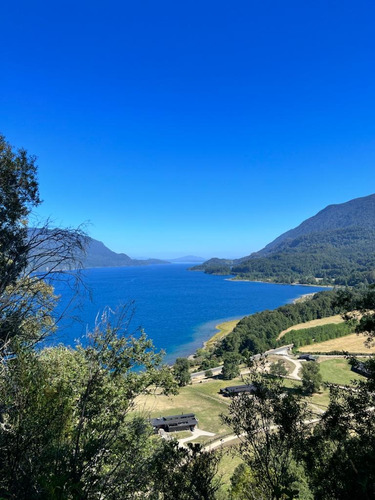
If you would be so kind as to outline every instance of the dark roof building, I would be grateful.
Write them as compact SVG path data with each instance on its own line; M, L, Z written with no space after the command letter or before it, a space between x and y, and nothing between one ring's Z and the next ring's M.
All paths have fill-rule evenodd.
M309 361L316 361L317 358L315 356L308 354L303 354L298 357L298 359Z
M368 377L370 376L370 372L366 366L366 364L362 362L357 362L351 366L351 370L357 373L366 377Z
M256 390L256 386L252 384L247 385L231 386L220 389L220 394L224 395L225 396L235 396L241 394L251 394L255 392Z
M156 418L150 420L150 422L153 427L155 432L157 432L161 429L167 432L179 431L186 430L194 430L198 423L198 420L193 412L188 414L185 414Z

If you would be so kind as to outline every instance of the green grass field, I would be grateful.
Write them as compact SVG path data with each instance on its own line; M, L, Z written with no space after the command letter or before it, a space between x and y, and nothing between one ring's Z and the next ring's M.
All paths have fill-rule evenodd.
M227 411L230 401L229 399L224 397L219 394L219 389L231 385L243 384L242 379L238 378L231 381L218 380L212 379L181 388L178 395L169 397L158 394L139 397L137 401L137 410L148 417L168 416L169 415L194 412L197 416L199 421L199 427L203 430L215 433L217 438L230 432L230 429L221 422L220 414ZM199 442L203 443L213 438L200 437Z
M320 371L322 375L324 383L325 382L333 383L343 385L351 385L351 380L364 380L363 376L351 371L351 368L347 359L343 358L332 358L334 359L324 360L319 363L320 367Z

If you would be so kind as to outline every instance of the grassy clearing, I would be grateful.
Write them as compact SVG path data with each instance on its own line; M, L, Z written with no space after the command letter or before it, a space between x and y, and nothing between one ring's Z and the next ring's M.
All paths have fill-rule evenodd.
M230 385L242 384L242 379L238 378L231 381L217 380L211 380L181 388L178 395L169 397L159 394L154 395L142 396L137 399L137 410L148 417L155 417L194 412L197 416L199 420L199 427L203 430L215 433L218 437L229 433L230 429L221 422L220 414L226 412L230 401L226 398L218 394L220 388ZM201 442L208 441L205 437Z
M333 358L335 359L323 360L319 362L320 366L320 371L322 375L324 383L325 382L333 383L343 385L351 385L351 380L364 380L364 377L352 371L350 366L348 360L344 358Z
M324 410L328 407L329 401L329 390L326 388L322 387L320 391L307 398L308 401L319 408L323 410Z
M236 320L232 320L225 322L222 323L216 326L215 328L219 330L218 332L205 343L205 348L209 349L213 347L214 347L215 344L221 340L230 333L231 333L240 320Z
M342 351L346 351L350 353L369 353L367 354L375 353L375 346L368 348L365 344L365 336L361 334L351 334L343 337L337 338L314 344L307 345L299 348L299 351L304 352L321 352Z
M344 322L344 321L341 315L337 315L324 318L312 320L311 321L294 325L283 331L278 336L277 340L281 339L286 333L292 330L299 330L304 329L331 324L338 324Z

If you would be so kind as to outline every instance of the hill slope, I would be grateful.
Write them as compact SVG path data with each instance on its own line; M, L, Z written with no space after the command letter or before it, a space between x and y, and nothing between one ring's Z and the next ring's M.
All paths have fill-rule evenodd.
M166 264L170 262L157 259L138 260L134 259L123 253L116 253L105 246L102 242L86 236L86 250L84 255L77 256L82 262L84 268L140 266L155 264ZM29 238L35 239L35 241L42 242L38 247L45 248L51 248L59 244L52 238L48 238L48 235L53 235L53 229L46 229L30 228L28 231ZM43 259L43 265L39 266L39 270L42 271L53 266L53 260L50 261ZM55 270L63 270L69 267L68 260L64 266L58 266Z
M366 197L355 199L339 205L330 205L295 228L281 235L261 250L246 257L232 261L221 259L212 259L193 269L215 274L222 273L232 273L247 279L289 283L347 284L352 285L362 282L375 282L375 194Z
M84 267L90 268L95 267L114 267L135 266L139 266L155 264L165 264L169 262L157 259L138 260L130 258L127 254L114 252L107 247L101 242L92 238L89 238L86 254L84 261Z
M366 197L357 198L341 204L329 205L314 216L302 222L299 226L284 233L257 253L261 255L266 255L273 252L277 248L286 241L291 241L301 236L313 233L321 233L334 230L345 229L352 227L375 230L375 193Z

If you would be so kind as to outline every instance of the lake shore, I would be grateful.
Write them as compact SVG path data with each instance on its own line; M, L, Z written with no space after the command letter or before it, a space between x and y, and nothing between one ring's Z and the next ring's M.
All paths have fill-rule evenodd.
M232 332L242 318L248 316L246 315L236 319L231 319L215 325L215 327L218 331L207 340L208 341L203 342L203 349L209 349L213 347L217 343L223 339ZM303 294L293 300L292 303L294 304L306 301L313 297L317 292ZM196 352L189 356L189 358L193 358L195 356ZM308 286L317 286L315 285L305 285ZM243 281L250 281L248 280L240 280ZM263 283L269 283L267 282L260 282ZM239 280L233 280L236 281L241 281Z
M241 279L234 277L230 278L225 278L226 281L239 282L261 283L274 285L278 285L299 286L310 287L327 288L332 289L333 285L308 284L296 283L281 283L269 281L259 280L253 280L241 278Z
M225 322L215 325L215 329L219 330L210 338L203 344L204 349L208 349L212 347L218 342L228 335L228 334L232 332L235 327L242 318L237 319L225 321Z

